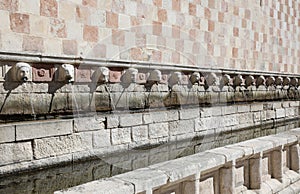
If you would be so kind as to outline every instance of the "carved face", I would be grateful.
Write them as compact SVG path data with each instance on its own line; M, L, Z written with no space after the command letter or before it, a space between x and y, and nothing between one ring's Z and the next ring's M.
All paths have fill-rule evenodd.
M154 81L158 82L162 79L162 75L160 71L158 70L153 70L150 74L150 75L148 79L150 81Z
M59 69L59 81L72 81L74 78L74 66L69 64L64 64L60 66Z
M22 81L20 82L30 81L31 79L31 73L32 75L31 66L29 64L25 63L20 62L22 63L17 63L15 67L15 75L16 81Z
M103 69L102 71L102 75L100 79L102 80L98 80L105 83L109 81L109 70L107 69Z
M123 80L125 83L136 83L137 79L138 70L133 68L128 68L130 69L126 70L125 75L124 73L123 77L124 75Z

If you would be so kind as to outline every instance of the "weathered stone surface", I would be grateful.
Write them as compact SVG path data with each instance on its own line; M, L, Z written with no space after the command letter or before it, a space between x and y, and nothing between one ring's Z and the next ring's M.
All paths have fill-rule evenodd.
M130 183L134 184L135 188L135 192L142 192L146 190L151 190L156 187L161 186L167 183L168 178L167 175L160 171L147 168L143 168L134 171L115 176L114 178L117 178Z
M263 104L261 103L254 103L256 104L251 104L250 107L251 112L254 112L263 110Z
M100 130L105 128L105 127L104 123L105 119L100 117L95 116L93 117L79 118L75 118L74 121L74 131L77 132L85 131Z
M107 127L108 129L113 128L117 128L119 125L119 116L115 115L110 115L108 116L107 117Z
M26 123L18 124L16 126L16 140L22 140L40 138L53 136L71 134L73 130L73 127L72 120L58 120L56 121L43 121Z
M168 111L151 112L143 114L143 120L145 124L153 123L157 123L171 121L180 119L179 118L179 116L178 111L172 110Z
M217 116L222 115L222 108L220 107L208 107L206 108L207 107L203 108L200 114L201 114L201 117L206 117Z
M0 125L0 143L10 142L15 141L15 126L13 125Z
M133 141L138 142L143 141L147 139L148 139L148 126L146 125L144 126L140 126L132 127L132 135Z
M227 162L240 158L244 155L244 152L241 150L234 149L230 149L230 147L226 148L227 147L219 147L221 148L217 148L210 150L207 151L207 152L221 155L225 156L226 160L226 162Z
M89 148L89 146L84 144L83 138L78 135L79 134L75 134L73 135L57 137L53 137L42 139L38 139L34 140L34 146L33 144L34 150L34 157L38 159L48 157L62 155L84 150Z
M120 115L120 126L122 127L126 127L140 125L143 123L142 116L142 114L138 113L134 114L130 114Z
M12 163L14 163L31 160L33 159L33 154L32 149L31 142L23 142L21 143L14 143L0 144L0 154L1 156L0 161L0 165L4 165Z
M180 120L181 119L189 119L196 118L200 117L200 108L194 108L192 109L183 109L179 111Z
M104 129L97 131L93 132L93 147L96 148L106 147L111 145L110 134L110 130L108 129Z
M169 123L169 129L170 135L177 135L187 133L193 133L194 131L194 121L192 120L180 120L178 121L174 121Z
M116 129L111 129L111 134L112 144L114 145L130 143L131 141L131 128L114 128Z
M85 184L70 188L69 190L56 191L55 194L68 194L66 193L75 194L85 193L94 194L110 194L123 193L125 194L134 193L134 185L128 183L120 180L114 179L103 179L101 180L100 180L89 182Z
M214 179L215 178L211 177L209 178L208 178L200 182L200 193L206 193L210 194L214 193Z
M285 109L283 108L279 109L275 109L275 114L276 118L281 118L285 117Z
M152 138L167 137L169 132L169 130L168 123L157 123L153 124L149 124L149 137Z

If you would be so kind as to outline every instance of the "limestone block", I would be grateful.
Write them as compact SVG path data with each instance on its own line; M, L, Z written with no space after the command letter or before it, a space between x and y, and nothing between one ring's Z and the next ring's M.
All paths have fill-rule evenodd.
M114 145L130 143L131 141L131 128L114 128L116 129L111 129L111 134L112 144Z
M234 193L235 189L235 177L236 171L234 162L229 163L231 164L225 164L225 167L221 168L220 171L220 193Z
M192 109L183 109L179 111L180 120L181 119L189 119L196 118L200 117L200 108L194 108Z
M163 92L165 91L159 92L155 92L151 91L153 92L149 92L147 96L146 106L150 108L152 108L165 107L165 106L164 102L168 95L168 92Z
M168 123L157 123L153 124L149 124L149 137L152 138L167 137L169 134L169 128Z
M192 163L186 163L190 161L186 158L180 158L174 160L163 162L149 166L150 169L161 171L165 173L169 178L169 181L172 182L197 174L197 172L200 172L201 168L202 167L198 164ZM185 165L188 164L190 165Z
M143 114L143 118L144 124L155 123L166 122L176 120L180 119L179 118L179 116L178 111L175 111L170 110L166 111L158 111L146 113Z
M121 127L134 126L143 124L143 120L142 117L143 115L139 113L134 113L136 114L128 114L120 115L120 125Z
M244 185L244 166L240 166L242 167L236 167L235 172L235 183L236 187L238 187Z
M237 106L237 110L238 109L237 111L240 113L245 112L250 112L250 105L246 104L248 105L241 105Z
M73 125L72 120L58 120L54 121L45 121L33 122L18 124L16 126L16 139L17 141L22 140L40 138L53 136L71 134L73 130Z
M106 118L102 117L92 116L94 117L77 118L74 119L74 131L77 132L88 131L97 130L101 130L105 128L105 124L104 123L105 119Z
M119 116L117 115L109 115L106 117L107 121L107 127L108 129L113 128L117 128L119 125Z
M140 126L132 127L132 135L133 141L138 142L142 142L140 141L147 140L148 138L148 126L146 125L144 126Z
M160 171L151 169L149 168L144 168L122 174L114 177L122 180L126 182L132 183L135 187L135 193L151 190L156 187L161 186L168 183L167 182L168 178L167 175Z
M113 109L111 102L111 98L109 94L107 93L102 93L94 92L93 95L93 97L91 101L91 110L100 111L105 111Z
M270 142L264 142L254 139L250 140L249 140L235 144L242 147L248 147L252 149L254 155L256 153L261 153L259 152L264 151L270 149L274 148L273 147L273 144Z
M64 112L65 110L69 110L69 107L66 105L70 104L68 102L68 97L67 93L55 93L51 98L51 102L52 102L50 107L48 108L52 111L50 112Z
M86 193L93 194L110 194L123 193L125 194L134 193L134 185L128 183L120 180L114 179L110 178L112 179L103 179L86 183L82 185L77 186L64 190L53 192L56 194L69 194L67 193L74 194Z
M233 114L237 113L237 107L239 106L230 105L229 106L225 106L221 107L222 111L222 114L225 115Z
M255 104L251 104L250 107L251 112L254 112L263 110L263 104L261 103L253 103Z
M108 129L104 129L100 130L93 132L93 147L96 148L106 147L111 146L110 135L110 130Z
M180 120L178 121L174 121L169 123L169 129L170 135L177 135L187 133L193 133L194 131L194 121L192 120Z
M220 107L204 107L206 108L202 108L202 110L200 114L201 114L201 117L206 117L217 116L222 115L222 108Z
M276 115L274 110L267 110L266 113L266 118L267 120L271 119L275 119L275 117Z
M208 178L204 180L203 179L200 183L200 193L210 194L214 194L214 179L215 178L212 177Z
M279 109L275 109L275 114L276 118L281 118L285 117L285 109L283 108Z
M73 135L57 137L53 137L41 139L35 139L34 142L34 157L38 159L48 157L57 156L70 153L81 151L86 149L90 149L90 145L85 145L82 137L78 134Z
M23 142L21 143L14 143L0 144L0 154L1 156L0 161L0 165L4 165L12 163L25 161L29 161L33 159L33 154L32 149L31 142Z
M220 123L220 127L222 127L235 126L239 124L238 116L236 115L228 115L226 116L218 117Z
M226 162L232 161L240 158L244 156L244 152L241 150L236 149L232 149L229 147L219 147L221 148L217 148L210 150L207 151L207 152L221 155L225 156L226 160Z
M11 142L15 141L15 126L13 125L0 125L0 143Z

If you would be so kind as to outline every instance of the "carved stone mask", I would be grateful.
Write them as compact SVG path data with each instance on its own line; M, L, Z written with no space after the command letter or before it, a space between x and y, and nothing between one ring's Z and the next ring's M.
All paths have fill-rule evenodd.
M15 75L15 81L25 82L27 81L31 81L32 67L27 63L20 62L16 64L14 68L15 68L14 77Z
M138 70L134 68L130 68L126 70L122 77L122 81L127 84L132 83L136 83L137 79Z

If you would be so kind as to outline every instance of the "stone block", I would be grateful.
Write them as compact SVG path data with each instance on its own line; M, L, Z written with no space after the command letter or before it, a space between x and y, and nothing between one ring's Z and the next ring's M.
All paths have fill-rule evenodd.
M114 145L130 143L131 141L131 128L114 128L116 129L111 129L111 134L112 144Z
M250 105L246 104L248 105L238 105L237 108L239 113L246 112L250 112Z
M71 194L90 193L106 194L125 193L134 193L134 185L120 180L112 179L113 178L109 179L105 179L89 182L82 185L76 186L66 190L64 190L53 192L56 194Z
M183 109L179 111L179 116L181 120L184 119L189 119L196 118L200 117L200 108L195 108L191 109Z
M34 157L37 159L49 157L57 156L61 155L90 149L90 145L85 145L82 137L78 134L74 134L74 135L55 137L53 137L41 139L35 139L33 144L34 152Z
M148 138L148 126L146 125L144 126L140 126L132 127L132 135L133 141L138 142L145 140L149 139Z
M113 128L117 128L119 125L119 116L117 115L110 115L106 117L107 121L107 127L108 129Z
M0 143L11 142L15 141L15 126L13 125L0 125Z
M33 159L33 154L32 149L31 142L23 142L19 143L14 143L0 144L0 154L1 156L0 161L0 165L4 165L18 162L29 161Z
M228 106L226 106L222 107L222 114L225 115L237 113L237 107L239 106L230 105Z
M149 138L153 138L166 137L169 135L169 130L168 123L157 123L153 124L149 124Z
M17 141L29 139L33 139L47 137L61 135L71 134L73 130L73 125L72 120L57 120L55 121L45 121L33 122L18 124L16 126L16 139Z
M179 118L179 116L178 111L169 110L169 111L151 112L143 114L143 118L144 124L155 123L165 122L169 121L178 120Z
M275 109L275 114L276 118L284 118L285 116L285 109L283 108L279 108L281 109Z
M101 130L93 132L93 147L96 148L106 147L111 146L110 134L110 130L108 129L105 129Z
M188 133L192 133L194 132L194 128L195 124L194 125L194 120L181 120L177 121L174 121L169 123L169 133L172 137L172 135L176 135Z
M299 101L290 101L290 107L299 107L300 106Z
M274 110L267 110L266 113L266 118L267 120L271 119L275 119L275 115L276 117L275 112Z
M142 117L143 115L139 113L134 113L136 114L128 114L120 115L120 126L122 127L126 127L139 125L143 124L143 120Z
M203 108L200 114L201 114L201 117L206 117L217 116L222 115L222 108L220 107L208 107L206 108L207 107Z
M250 107L251 112L261 111L265 108L263 108L263 104L261 103L253 103L255 104L251 104Z
M211 177L209 178L208 178L204 180L200 181L200 193L213 194L214 192L214 179L215 178Z
M101 130L105 128L105 124L104 123L105 119L104 117L100 117L94 116L95 117L75 118L74 121L74 130L75 132L90 131L97 130Z
M144 168L122 174L114 177L133 184L135 185L135 192L137 193L151 190L156 187L161 186L167 183L168 178L167 175L160 171L149 169L151 168Z
M241 150L236 149L232 149L229 147L219 147L221 148L216 148L211 150L205 151L207 152L221 155L225 156L226 160L226 162L230 162L231 161L236 160L244 156L244 152Z

